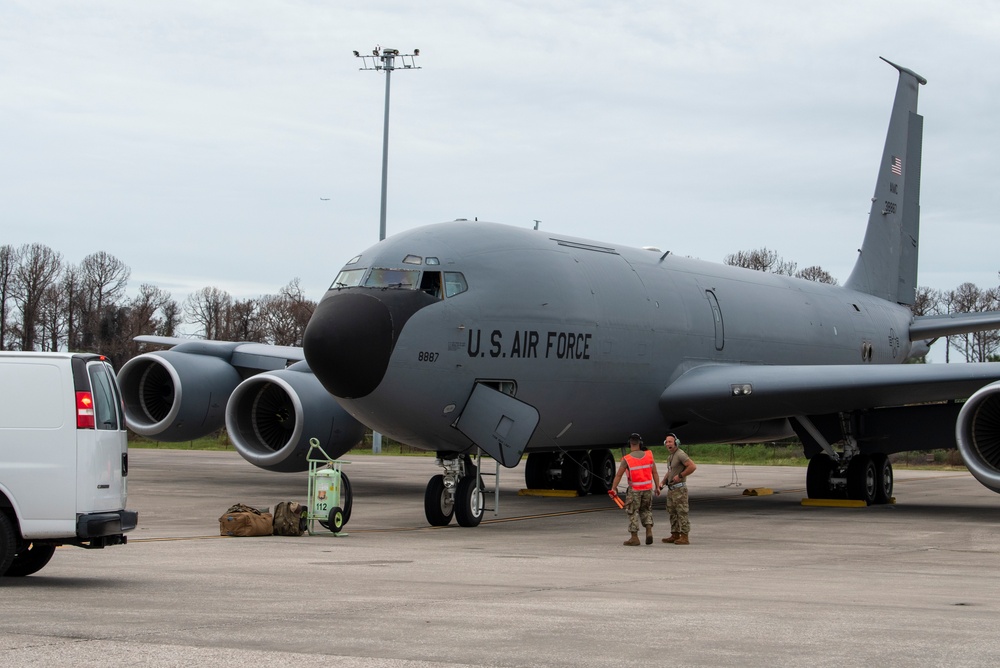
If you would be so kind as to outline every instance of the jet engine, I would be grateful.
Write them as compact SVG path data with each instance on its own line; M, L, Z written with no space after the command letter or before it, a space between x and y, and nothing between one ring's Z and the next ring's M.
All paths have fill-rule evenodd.
M188 441L205 435L222 427L225 419L225 408L230 395L241 381L241 375L227 360L236 344L220 344L206 345L200 341L178 345L171 350L150 352L133 358L123 365L118 374L119 383L122 389L127 425L138 434L169 442Z
M316 438L328 456L338 458L359 442L365 428L344 410L311 372L306 362L299 362L285 369L262 373L249 378L239 385L230 398L226 411L226 426L231 439L241 455L256 466L272 471L287 472L308 470L307 456L310 439Z
M1000 493L1000 382L995 382L976 391L965 403L959 413L956 425L956 434L957 446L970 472L985 486L995 492Z

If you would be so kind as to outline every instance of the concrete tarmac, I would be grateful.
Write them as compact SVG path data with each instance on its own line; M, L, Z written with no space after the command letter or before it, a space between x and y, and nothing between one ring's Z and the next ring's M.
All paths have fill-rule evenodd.
M655 544L625 548L627 518L606 497L562 498L522 497L523 468L502 471L500 514L489 512L479 528L429 528L423 516L423 487L439 469L427 457L355 456L347 467L356 497L346 536L219 538L218 517L235 502L272 507L281 500L306 501L307 475L262 472L232 453L131 450L128 504L141 518L127 545L95 551L61 547L45 570L25 578L0 578L0 658L9 666L355 666L366 667L738 665L742 666L979 666L996 664L1000 552L1000 499L964 472L896 471L896 505L859 508L803 508L804 468L701 466L691 480L692 545L662 545L669 528L662 498L655 503ZM743 497L746 487L773 487L774 496Z

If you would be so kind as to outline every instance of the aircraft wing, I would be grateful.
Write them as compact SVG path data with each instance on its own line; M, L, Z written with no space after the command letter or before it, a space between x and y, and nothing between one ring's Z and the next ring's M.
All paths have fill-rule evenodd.
M229 362L235 367L256 371L265 371L281 369L305 359L302 348L290 346L279 346L257 343L220 341L144 335L135 337L134 341L171 347L182 346L185 352L194 352L193 348L202 348L206 351L218 351L226 350L231 356Z
M702 420L722 424L806 415L825 414L872 408L967 398L986 384L1000 379L1000 363L960 364L850 365L844 366L822 365L779 366L751 365L708 365L692 368L668 385L659 400L660 411L671 422Z

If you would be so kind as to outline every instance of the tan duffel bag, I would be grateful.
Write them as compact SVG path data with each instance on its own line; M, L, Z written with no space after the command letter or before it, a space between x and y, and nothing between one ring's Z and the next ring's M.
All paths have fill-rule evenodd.
M237 504L229 509L226 513L219 518L220 526L220 535L239 537L273 535L273 515L242 504Z

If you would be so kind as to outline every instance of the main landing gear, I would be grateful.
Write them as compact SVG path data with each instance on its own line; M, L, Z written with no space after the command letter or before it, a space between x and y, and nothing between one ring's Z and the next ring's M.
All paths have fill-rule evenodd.
M616 473L616 461L610 449L596 449L589 451L557 452L533 452L528 455L525 470L525 484L528 489L550 489L573 490L582 496L589 493L604 494L610 489Z
M840 455L836 461L822 451L811 458L807 470L807 495L813 499L847 499L863 501L868 505L890 503L893 492L893 469L887 455L880 453L870 455L861 453Z
M439 457L435 462L444 469L443 473L432 477L426 486L424 503L426 520L433 526L447 526L454 516L460 526L467 527L479 526L484 514L486 497L479 466L468 455L458 456L453 453L447 453L451 458Z

